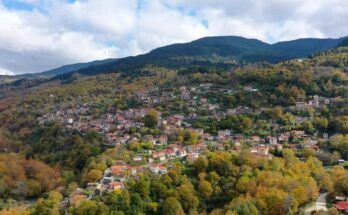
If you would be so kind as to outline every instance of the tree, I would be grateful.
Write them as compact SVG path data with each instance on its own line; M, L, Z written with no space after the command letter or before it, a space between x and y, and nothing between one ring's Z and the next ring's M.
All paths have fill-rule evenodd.
M336 192L341 193L345 195L348 195L348 175L346 172L345 176L341 177L338 179L337 180L335 184L334 188Z
M90 170L87 175L87 181L91 182L95 182L102 178L103 174L103 172L99 170L95 169L91 170Z
M252 198L248 195L244 196L240 196L234 199L228 206L229 210L239 215L259 215L259 212L255 205L252 201Z
M158 114L156 110L152 109L151 110L150 109L148 113L144 118L144 122L145 126L151 128L155 128L157 126L158 118Z
M322 117L315 117L314 120L314 124L316 128L322 132L325 132L327 130L329 123L327 119L328 118Z
M200 196L204 199L205 199L209 198L212 194L213 192L213 188L211 183L205 180L201 180L199 183L198 192Z
M161 209L161 213L164 215L183 215L185 214L183 209L180 203L177 199L173 197L168 197L170 198L166 198L162 204Z
M87 200L82 200L73 210L73 214L76 215L97 215L98 213L98 206L96 202L95 201Z
M269 110L269 114L272 118L276 120L281 119L281 118L283 114L283 110L279 107L277 107Z
M343 134L348 134L348 116L338 116L340 117L336 117L333 122L334 125L336 130L337 131Z
M63 198L63 197L60 193L56 192L50 192L48 198L46 199L39 199L32 209L30 214L33 215L42 215L46 214L59 215L59 209L60 203Z
M189 181L187 181L178 188L177 190L180 200L182 206L185 211L187 212L191 209L195 209L198 207L199 201L196 195L195 196L195 191L192 185Z
M206 157L202 156L199 157L194 161L193 166L195 169L197 173L203 172L207 169L208 165L208 159Z
M311 121L307 121L309 120L305 121L302 123L302 126L305 132L309 134L313 134L315 131L315 129L312 124Z
M143 199L147 199L149 197L150 191L150 182L146 180L145 179L144 177L140 177L140 179L138 180L136 180L135 184L131 187L132 191L138 193Z
M335 135L331 137L330 140L331 147L335 149L341 153L341 154L344 158L348 158L348 135Z

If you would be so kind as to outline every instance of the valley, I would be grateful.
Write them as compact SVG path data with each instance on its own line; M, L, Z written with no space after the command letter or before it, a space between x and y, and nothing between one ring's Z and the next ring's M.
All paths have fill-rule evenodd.
M195 65L180 63L180 69L167 65L147 65L128 71L111 70L104 72L81 74L81 70L52 77L36 77L4 84L0 87L2 94L0 112L0 171L1 197L0 206L3 210L27 214L85 214L92 210L94 214L273 214L297 214L309 203L316 201L320 194L325 192L329 213L336 213L337 196L346 199L348 175L347 169L348 97L348 47L337 47L305 58L275 62L242 62L229 57L203 57L214 62L208 66L200 61ZM11 207L12 200L24 203ZM23 207L29 199L31 204ZM91 71L100 71L90 66ZM179 57L177 61L186 61ZM226 62L232 63L226 68Z

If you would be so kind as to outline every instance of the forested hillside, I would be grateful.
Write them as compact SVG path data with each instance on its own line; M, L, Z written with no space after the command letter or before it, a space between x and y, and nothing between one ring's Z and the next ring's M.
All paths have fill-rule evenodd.
M133 64L133 57L108 64L114 73L85 76L74 75L67 79L58 78L20 88L9 96L3 91L4 96L0 101L0 207L1 214L208 214L214 215L223 214L251 215L264 214L297 214L305 211L308 204L316 200L321 193L328 193L326 198L329 214L341 214L335 208L336 196L346 198L348 194L348 135L348 47L339 47L299 60L289 60L276 63L238 63L224 57L208 57L200 54L199 58L214 62L206 66L200 63L195 66L189 58L179 58L180 67L168 66L155 57ZM237 39L240 50L259 49L270 46L254 40L245 45L245 39ZM188 53L180 44L154 51L147 56L172 55L166 48ZM200 49L203 42L208 48L212 41L204 39L191 43L200 45L189 52L211 52L212 48ZM293 44L277 44L294 50L293 57L297 50ZM91 67L86 72L93 73L99 69ZM135 73L130 73L130 67L137 68ZM330 40L325 49L335 44ZM217 52L225 46L224 41L214 42L223 44Z

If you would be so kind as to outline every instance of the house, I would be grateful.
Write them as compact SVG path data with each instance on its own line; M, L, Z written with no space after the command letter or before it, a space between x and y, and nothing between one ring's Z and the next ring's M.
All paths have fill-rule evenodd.
M138 155L133 157L133 161L142 161L142 156Z
M204 105L208 103L208 99L206 98L201 98L200 101L201 104Z
M184 157L187 156L187 152L183 149L180 149L176 151L176 156L180 157Z
M180 96L182 98L180 99L186 100L190 99L190 92L188 91L183 91Z
M302 130L294 130L290 132L292 136L296 137L300 137L304 135L306 133Z
M282 151L283 147L284 146L280 144L276 144L274 145L273 146L272 144L271 149L275 150Z
M223 139L230 136L231 134L231 130L227 129L226 130L222 130L218 131L218 137L219 139Z
M200 84L200 87L206 90L210 89L213 85L214 84L208 83L203 83L205 84Z
M224 145L222 143L218 143L216 144L215 144L211 147L215 150L217 150L224 151L225 149Z
M164 145L168 143L168 136L166 135L161 135L158 140L158 142L160 145Z
M254 147L250 149L250 152L255 154L262 155L268 155L269 153L269 147L264 145L261 145Z
M181 115L176 115L169 117L167 120L168 124L175 125L180 127L182 123L184 117Z
M204 133L204 129L200 128L194 129L194 131L199 135L203 135Z
M338 201L344 201L347 199L343 196L335 196L335 200Z
M125 166L126 164L127 163L123 160L116 160L114 161L116 166Z
M154 145L158 144L157 143L157 140L151 135L145 135L144 137L145 141L153 144Z
M124 188L124 183L122 182L115 181L111 182L109 185L108 183L108 187L109 189L114 191L119 190Z
M227 115L232 115L237 114L237 109L227 109L226 114Z
M347 213L348 211L348 202L344 201L342 201L338 202L336 205L335 203L335 208L339 211L343 213Z
M345 160L343 159L339 159L337 162L337 164L343 166L345 164Z
M272 144L277 144L278 143L277 140L278 142L277 137L268 136L267 139L269 144L274 145Z
M260 142L261 140L260 136L257 136L255 135L251 137L251 140L255 142Z
M330 103L330 99L326 98L325 97L323 101L325 105L331 104Z
M170 158L171 157L175 157L176 155L175 151L172 149L166 149L165 151L166 157Z
M199 154L197 153L191 153L187 155L186 160L191 163L195 161L199 156Z
M127 170L127 166L112 166L111 168L111 172L113 176L117 178L121 178L124 177Z
M196 113L190 113L189 116L190 119L197 119L197 117L198 117Z
M204 140L210 141L214 140L214 138L211 134L207 133L205 133L201 135L201 139Z
M307 108L307 103L305 102L296 102L296 108L301 110Z
M135 176L142 172L143 172L143 167L141 166L136 166L128 168L130 169L130 172L132 176Z
M157 164L149 164L148 167L149 169L152 173L162 175L167 173L167 168L165 166Z
M205 143L201 143L199 144L187 146L187 148L188 152L193 153L199 153L205 151L207 149L207 145Z
M67 121L67 123L71 125L72 123L73 125L74 120L71 118L70 117Z
M317 100L309 100L308 103L308 107L319 108L320 106L320 102Z
M244 91L251 92L256 92L259 90L255 88L254 88L251 86L244 86L243 89Z
M291 135L290 132L283 132L285 133L281 133L278 137L278 141L281 142L288 142Z
M158 160L162 161L166 160L166 152L164 151L160 151L158 152L153 152L152 154L152 158L155 159L160 159Z

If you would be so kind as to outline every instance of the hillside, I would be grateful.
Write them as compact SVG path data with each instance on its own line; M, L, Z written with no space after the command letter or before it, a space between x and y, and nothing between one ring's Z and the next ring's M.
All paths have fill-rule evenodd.
M273 63L291 59L302 58L315 53L336 47L343 39L301 39L290 41L281 42L273 44L269 44L256 39L249 39L241 37L231 36L222 36L218 37L208 37L200 39L187 43L175 44L162 47L153 50L148 53L132 57L128 57L120 59L116 62L112 62L101 65L93 66L60 76L59 79L69 79L73 73L79 73L85 75L91 75L101 73L120 72L132 73L147 65L162 67L173 69L178 69L188 67L203 67L225 69L245 63L261 62L262 61Z
M348 37L345 37L338 45L337 47L341 47L348 46Z
M23 89L21 94L0 100L0 181L3 192L0 192L0 209L6 210L9 200L33 200L33 204L23 209L30 214L49 214L61 208L74 214L87 214L92 210L97 214L152 214L156 215L179 214L280 214L300 214L304 207L317 199L321 191L329 193L327 202L334 206L336 195L348 196L348 171L337 165L338 159L348 159L347 141L348 133L348 47L342 47L316 54L302 60L285 61L275 64L245 64L231 70L218 70L206 68L202 71L187 67L185 72L152 66L142 67L137 77L127 73L116 73L81 76L70 82L52 81L33 87Z
M51 77L78 70L87 68L91 66L95 66L102 65L112 62L116 61L118 59L106 59L104 60L98 60L90 62L85 63L81 63L66 65L50 70L39 73L37 74L40 75L45 76L49 76Z
M344 43L344 38L334 39L317 39L311 38L280 42L273 44L269 44L256 39L250 39L234 36L221 36L217 37L206 37L188 43L174 44L155 49L145 54L117 59L109 59L97 61L67 65L54 69L40 73L20 75L9 77L0 77L0 84L9 83L22 79L45 78L55 77L60 80L69 80L77 73L84 75L93 75L101 73L120 72L135 74L145 66L149 66L162 67L170 69L179 69L191 67L196 67L215 68L223 70L229 69L246 63L267 62L273 63L300 58L339 46Z
M291 41L283 42L276 43L272 45L272 49L277 52L287 52L287 57L292 58L302 58L310 55L316 53L326 50L334 48L343 41L343 38L337 39L318 39L313 38L309 39L299 39Z

